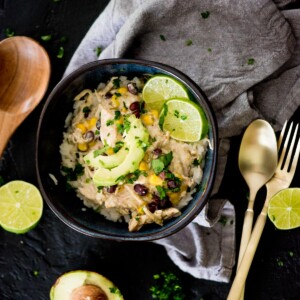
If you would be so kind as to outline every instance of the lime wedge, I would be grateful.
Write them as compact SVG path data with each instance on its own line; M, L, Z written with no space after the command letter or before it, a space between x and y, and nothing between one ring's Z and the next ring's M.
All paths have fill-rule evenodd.
M7 231L19 234L27 232L31 229L37 224L41 217L43 208L43 202L42 197L38 189L33 185L29 183L22 181L12 181L0 187L0 225Z
M174 79L168 76L161 75L157 75L148 80L145 85L142 92L142 97L145 102L148 109L154 109L160 111L162 107L166 100L174 98L178 98L189 99L189 97L185 87L181 83Z
M288 188L290 189L285 189L279 192L272 197L269 203L268 210L268 218L272 221L276 228L286 230L295 228L300 227L300 188Z
M177 140L188 142L194 142L198 141L206 135L208 130L208 123L205 115L202 109L195 103L189 100L183 99L171 99L166 102L161 112L160 117L160 125L164 131L168 131L171 137Z

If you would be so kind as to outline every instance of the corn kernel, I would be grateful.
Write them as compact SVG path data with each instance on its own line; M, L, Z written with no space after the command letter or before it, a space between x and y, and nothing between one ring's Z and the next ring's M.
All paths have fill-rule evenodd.
M97 142L95 140L93 141L88 143L89 148L90 147L94 147L92 146L96 145Z
M85 133L87 130L84 124L80 123L75 126L79 129L80 129L82 133Z
M141 163L139 165L139 170L142 171L147 171L148 169L148 165L145 161L141 161Z
M124 106L121 110L121 112L126 113L127 111L127 110Z
M163 180L158 176L154 174L150 175L149 179L149 183L152 185L156 186L159 185L161 186L163 184Z
M143 206L140 206L137 210L138 214L142 215L143 214L144 214Z
M145 114L141 116L141 118L142 122L146 125L153 125L154 121L152 116L149 114Z
M83 151L84 152L88 150L88 145L85 143L79 143L77 146L78 150Z
M113 106L113 107L117 107L121 104L120 103L117 96L114 94L111 99Z
M167 194L169 198L169 199L173 205L177 205L179 203L180 197L180 192L168 192Z
M116 119L115 124L120 124L120 125L124 123L124 117L122 116L117 120Z
M128 91L126 87L120 87L118 90L119 93L122 94L126 93Z
M87 124L87 128L90 129L94 127L95 127L95 126L97 122L97 118L95 117L92 118L86 122Z
M158 119L159 115L159 112L158 111L153 109L153 110L150 111L150 112L154 118Z
M115 153L113 149L114 148L109 147L111 148L109 148L106 150L106 154L111 155Z

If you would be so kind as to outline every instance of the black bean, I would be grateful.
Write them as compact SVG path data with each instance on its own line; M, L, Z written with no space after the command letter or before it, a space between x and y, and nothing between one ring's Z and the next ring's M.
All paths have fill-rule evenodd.
M165 180L166 176L166 171L163 171L159 173L159 177L163 180Z
M101 127L101 122L99 119L96 123L96 127L99 131Z
M152 194L152 201L158 204L160 201L161 201L159 196L155 194Z
M152 151L155 156L160 156L162 154L162 150L159 148L157 148Z
M133 111L133 112L138 110L139 112L140 108L140 102L138 101L134 101L136 102L131 103L129 107L130 110Z
M116 191L117 185L113 185L106 188L106 189L108 193L114 193Z
M165 199L160 200L159 205L158 203L158 207L162 209L171 207L171 203L168 197L163 198Z
M167 181L167 187L170 189L174 189L178 187L178 182L174 181L176 180L170 179L168 180Z
M107 92L104 97L106 99L110 99L111 98L113 94L109 92Z
M145 196L148 192L148 188L144 185L140 184L135 184L134 186L134 190L137 194L141 196Z
M134 111L133 112L133 113L136 117L137 118L141 117L140 116L140 111L138 110Z
M158 207L157 203L153 202L151 202L147 205L150 212L153 213L158 209Z
M86 118L88 118L90 111L86 112L84 114L85 119Z
M137 91L136 85L135 83L131 83L131 82L127 84L128 91L132 94L135 95L139 94L138 93L138 89Z
M94 140L95 136L93 132L94 131L87 131L83 136L83 137L86 142L90 142Z

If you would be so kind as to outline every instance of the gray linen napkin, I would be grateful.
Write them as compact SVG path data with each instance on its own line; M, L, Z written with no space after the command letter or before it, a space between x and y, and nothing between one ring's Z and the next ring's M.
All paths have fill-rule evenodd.
M100 46L103 50L99 59L120 57L149 59L174 66L188 75L203 89L212 104L218 120L220 140L220 151L217 176L211 199L203 210L190 225L174 235L155 242L164 246L168 254L181 269L199 278L228 282L235 262L235 212L231 203L217 194L223 177L230 145L230 137L237 135L253 120L259 117L272 121L275 129L279 129L283 122L290 117L300 104L299 56L292 55L296 44L295 53L299 52L300 22L299 11L286 12L285 17L276 7L282 8L290 1L286 0L276 0L276 4L270 0L251 1L245 0L202 1L192 0L188 1L172 0L112 0L90 29L76 51L65 73L66 75L83 64L97 59L95 49ZM221 215L229 221L224 226L218 221ZM299 43L295 42L294 33Z

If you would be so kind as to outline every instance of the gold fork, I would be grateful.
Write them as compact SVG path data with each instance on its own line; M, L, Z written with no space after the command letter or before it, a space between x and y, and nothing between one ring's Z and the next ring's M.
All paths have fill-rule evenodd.
M274 175L266 185L267 191L266 199L262 210L256 221L255 225L248 244L237 272L227 299L230 300L236 299L236 300L240 299L241 294L253 259L266 222L269 202L273 195L282 190L289 187L291 183L296 170L298 160L300 151L300 138L297 139L297 147L292 158L293 149L295 145L299 124L297 124L291 142L290 140L293 123L291 123L283 146L281 155ZM278 140L278 152L281 146L287 127L287 121L285 123Z

